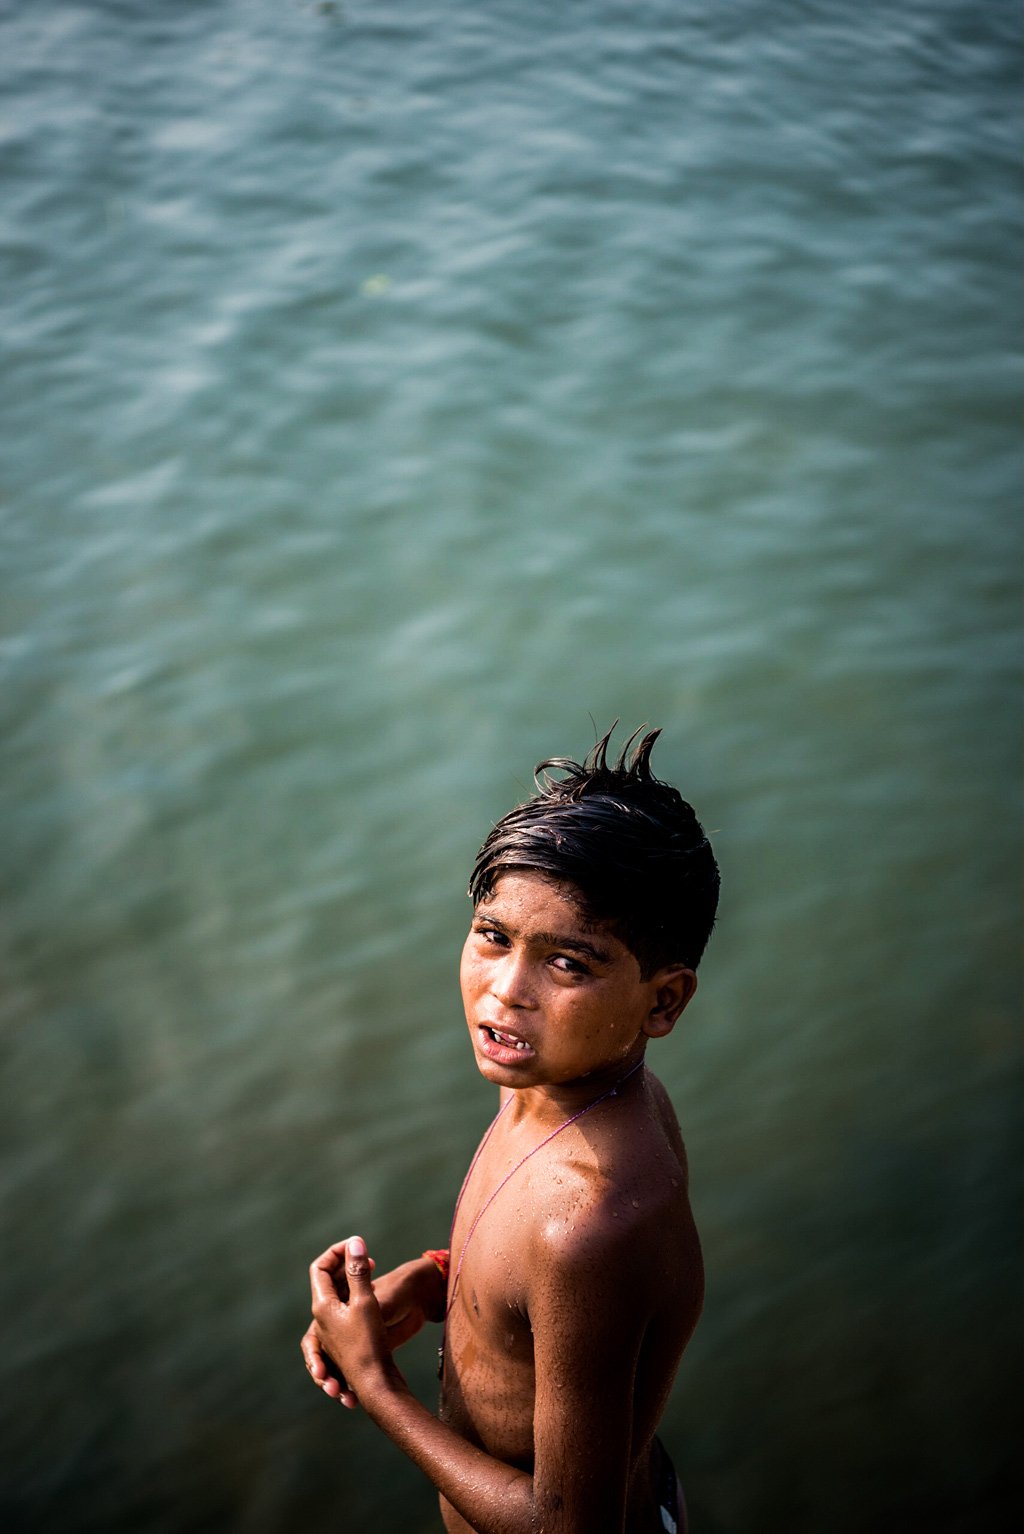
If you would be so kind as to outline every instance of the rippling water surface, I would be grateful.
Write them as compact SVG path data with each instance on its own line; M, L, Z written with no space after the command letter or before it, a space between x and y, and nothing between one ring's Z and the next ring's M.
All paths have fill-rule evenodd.
M4 1528L34 1530L423 1531L437 1527L431 1491L366 1422L336 1413L309 1389L297 1352L311 1254L357 1227L384 1264L442 1240L461 1170L493 1106L464 1042L455 979L470 859L491 821L522 794L538 756L583 750L611 718L664 725L660 762L714 829L726 891L698 1002L656 1060L685 1125L709 1273L709 1301L664 1427L689 1489L695 1534L1000 1530L1009 1522L1008 1331L1013 1325L1014 884L1019 450L1019 18L1009 3L734 3L450 4L41 0L0 6L0 267L2 479L3 1049L7 1089ZM427 1345L408 1360L417 1390L432 1392Z

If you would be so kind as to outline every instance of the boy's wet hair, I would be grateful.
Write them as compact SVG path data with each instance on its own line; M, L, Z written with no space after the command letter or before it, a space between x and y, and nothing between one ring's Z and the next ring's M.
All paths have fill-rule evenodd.
M712 848L691 806L674 787L655 778L650 766L650 754L661 730L649 731L630 753L639 731L629 738L613 766L606 757L614 725L581 763L568 758L552 758L539 763L534 776L539 793L501 818L481 847L470 880L469 893L475 905L490 895L503 872L526 871L573 885L585 920L607 926L635 955L645 980L663 966L678 963L696 969L714 925L719 889L719 872Z

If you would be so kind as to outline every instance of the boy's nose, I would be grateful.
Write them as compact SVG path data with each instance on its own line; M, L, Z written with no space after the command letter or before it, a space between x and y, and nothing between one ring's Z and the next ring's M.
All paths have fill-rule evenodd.
M500 963L496 965L491 977L491 992L502 1005L511 1008L529 1008L534 1004L527 971L528 967L523 957L510 953Z

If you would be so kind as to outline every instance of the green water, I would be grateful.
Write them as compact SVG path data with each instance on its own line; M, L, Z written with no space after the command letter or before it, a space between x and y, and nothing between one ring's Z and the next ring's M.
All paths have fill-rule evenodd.
M736 3L450 4L9 0L0 7L0 207L3 875L4 1271L5 1530L289 1533L304 1527L421 1534L437 1528L432 1492L375 1431L311 1391L298 1355L312 1254L358 1228L383 1264L444 1241L454 1190L493 1105L464 1041L455 975L474 849L546 754L583 751L614 717L664 726L658 761L712 828L725 882L721 917L684 1030L652 1055L684 1123L708 1268L708 1302L663 1428L688 1488L695 1534L860 1534L864 1529L992 1534L1010 1521L1019 1077L1016 940L1020 322L1019 18L1008 3ZM432 1392L429 1342L407 1357L417 1390Z

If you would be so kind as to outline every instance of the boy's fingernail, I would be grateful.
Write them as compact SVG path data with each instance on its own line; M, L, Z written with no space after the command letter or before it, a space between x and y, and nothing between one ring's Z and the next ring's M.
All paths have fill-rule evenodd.
M365 1257L367 1253L365 1241L360 1236L353 1236L348 1243L348 1252L350 1256L357 1257Z

